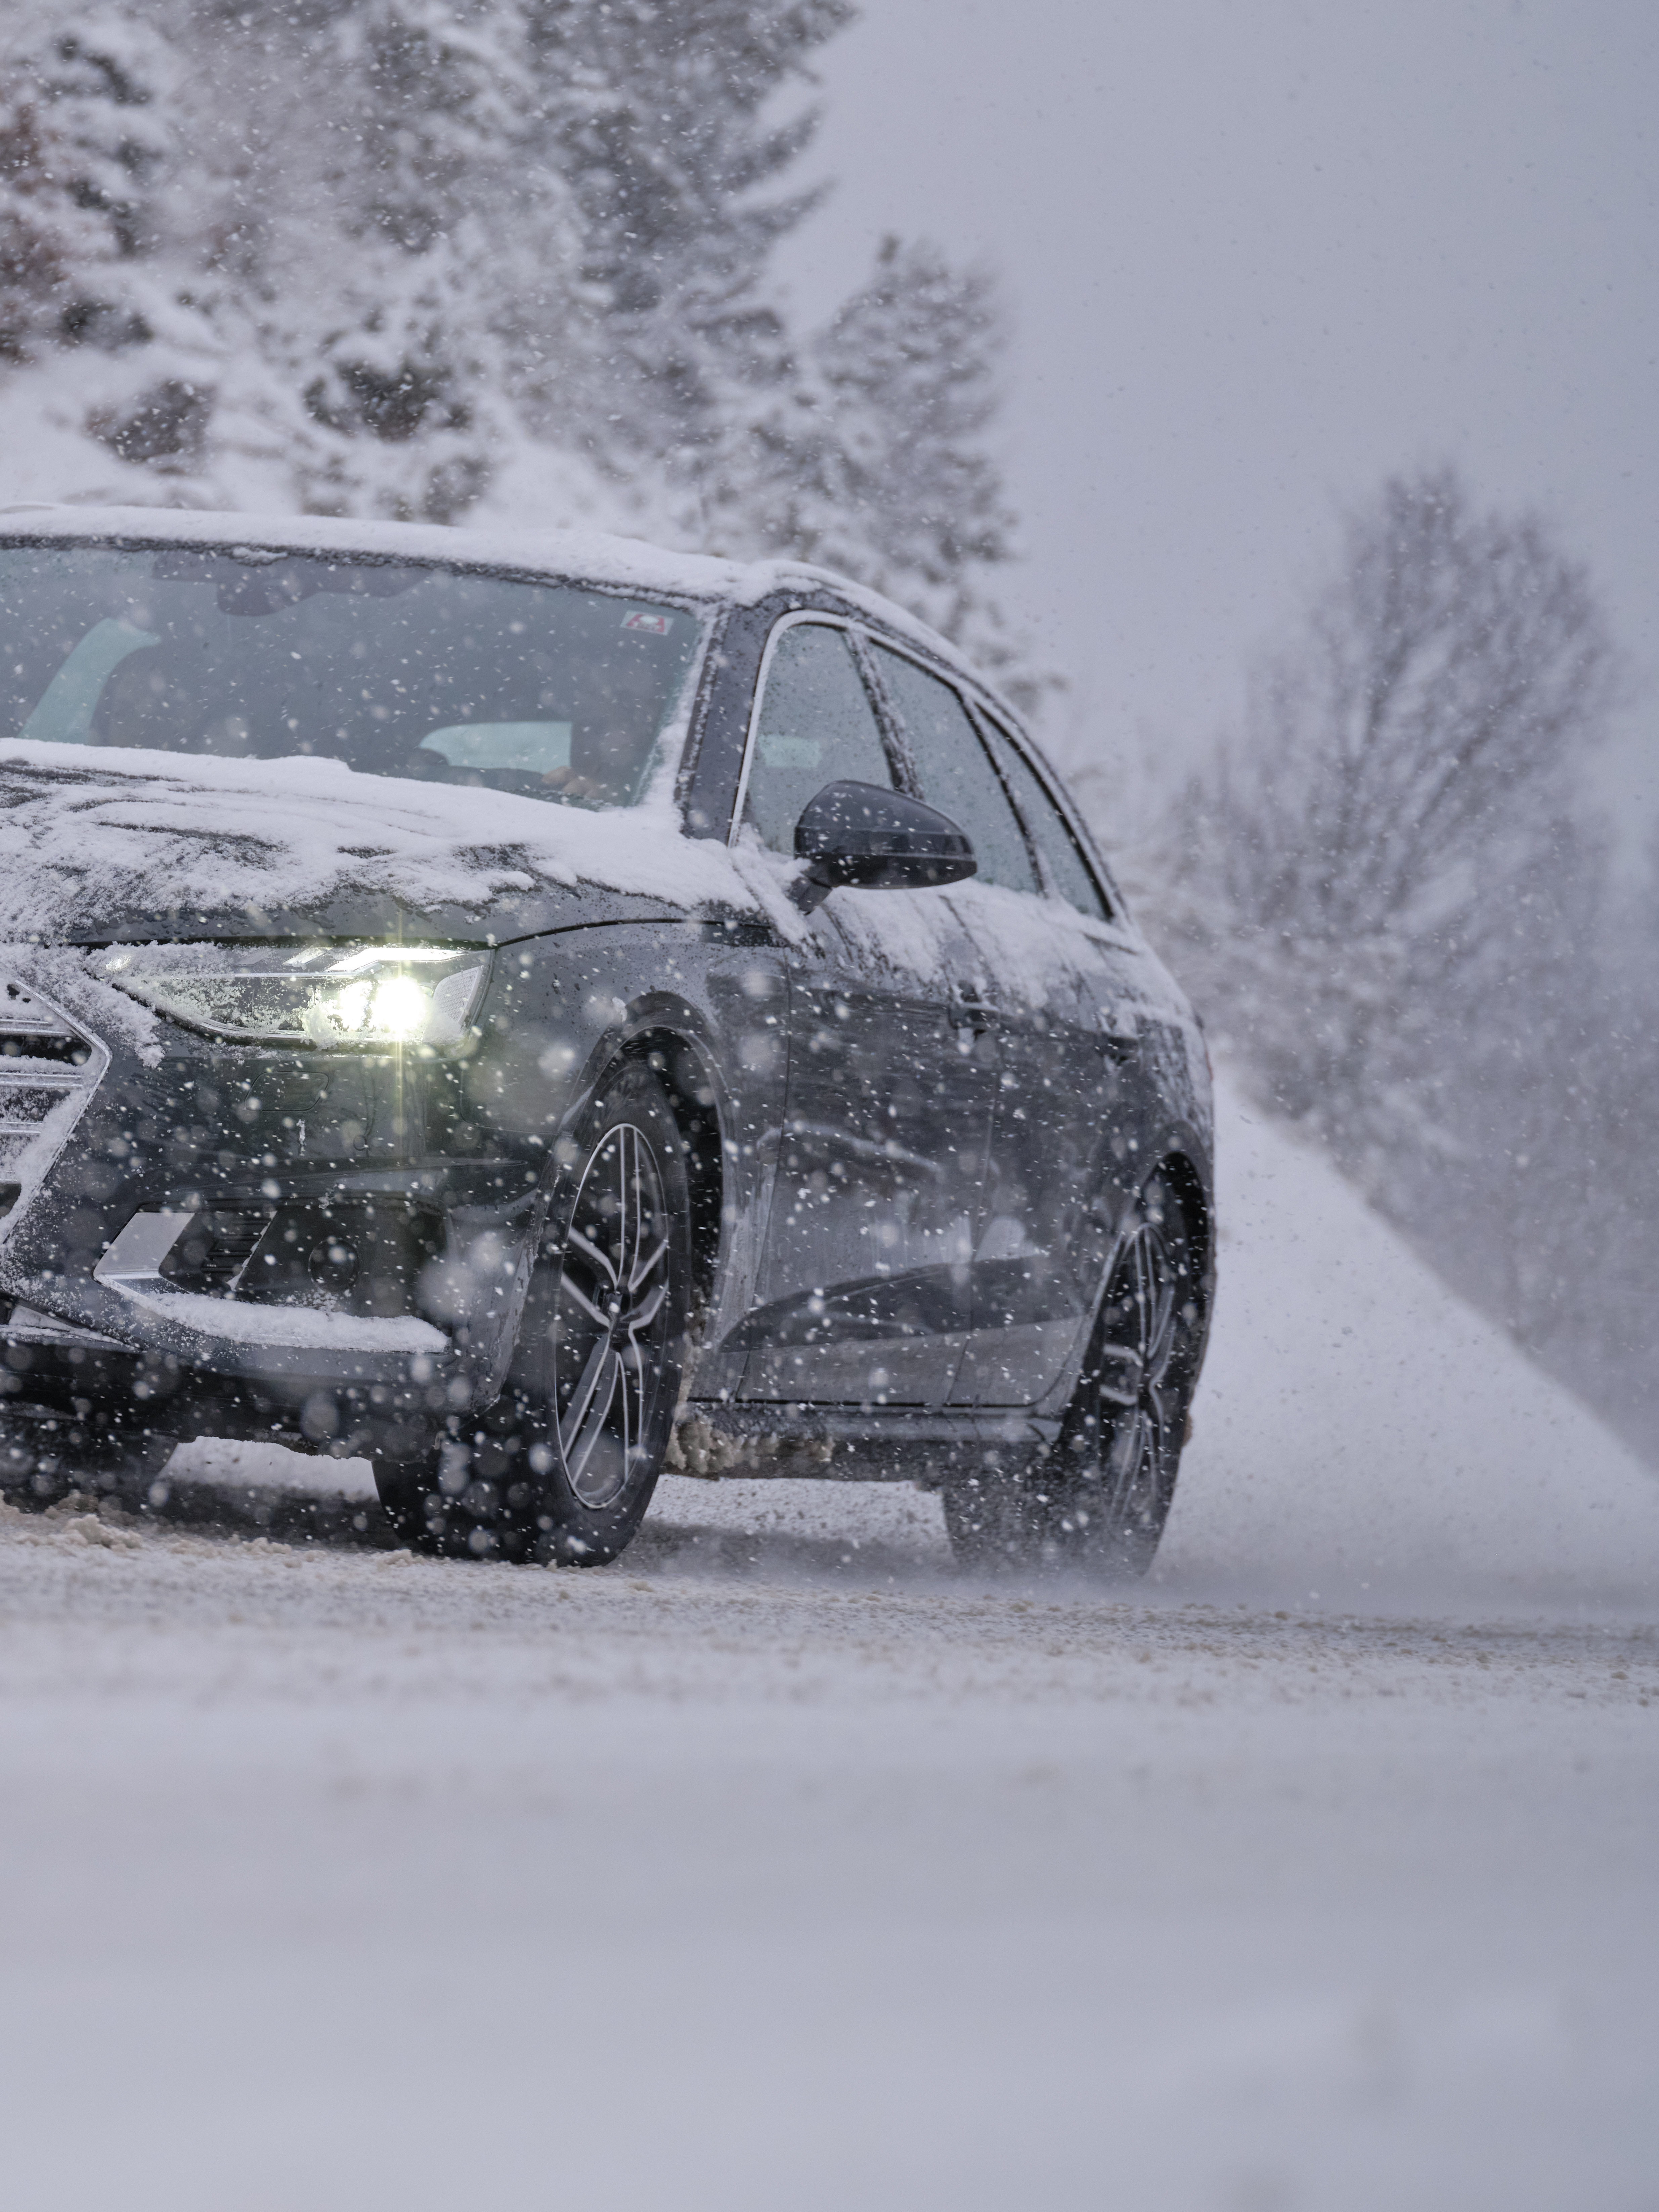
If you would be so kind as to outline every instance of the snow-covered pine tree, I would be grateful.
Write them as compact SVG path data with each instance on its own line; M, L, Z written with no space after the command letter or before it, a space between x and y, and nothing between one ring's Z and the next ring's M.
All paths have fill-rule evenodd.
M209 411L210 333L163 270L179 145L178 59L164 33L125 8L81 9L26 1L13 15L0 74L0 356L20 366L50 359L60 420L103 448L103 459L178 474L200 457Z
M999 470L986 442L997 404L995 374L1004 332L993 281L982 270L954 269L935 246L887 237L869 281L848 301L812 345L826 399L821 463L797 509L794 533L801 548L918 609L942 632L973 647L995 665L1009 658L985 588L988 574L1011 556L1012 525Z
M15 374L4 397L14 423L36 416L35 475L14 490L453 516L476 497L502 438L513 360L527 317L555 328L574 240L559 180L525 159L526 71L518 10L488 0L459 11L424 0L350 0L298 10L279 0L150 0L81 17L52 0L36 0L12 27L0 106L0 307Z
M89 46L85 26L65 23L55 36L44 36L24 63L7 69L0 91L0 354L13 361L29 360L46 344L65 342L131 341L137 321L131 308L121 315L111 295L121 289L117 264L130 257L146 226L141 210L146 178L162 150L155 118L147 113L151 92L125 40L118 56Z
M441 5L434 0L337 0L331 6L296 10L279 0L232 9L212 0L205 21L198 3L199 86L212 87L212 112L197 115L202 167L216 173L222 214L212 252L224 317L241 325L223 392L227 447L236 447L230 415L250 425L246 450L281 443L296 502L312 509L453 520L470 507L513 449L519 428L512 397L516 375L550 329L568 354L575 234L562 182L533 157L534 103L520 9L501 0Z
M223 386L228 373L256 382L257 355L235 312L248 290L246 244L215 158L217 135L244 143L235 82L216 66L225 27L209 14L198 25L190 0L78 9L57 0L25 0L9 18L0 81L7 149L3 197L12 276L7 307L15 367L0 386L9 430L7 491L15 496L198 502L218 489L210 473L222 459ZM289 438L262 485L239 484L229 498L266 489L273 474L289 489Z
M290 283L283 291L297 307L294 367L309 416L331 436L305 483L307 502L452 520L479 496L506 436L511 331L559 273L558 195L524 159L524 64L514 11L496 5L459 9L437 0L361 0L336 12L307 43L303 76L322 75L333 90L313 124L342 253L336 279L306 292Z
M818 203L820 191L779 189L810 142L818 118L811 106L784 124L766 120L766 111L793 82L807 80L815 52L854 17L847 0L525 0L529 46L537 73L546 158L568 181L581 215L581 273L602 320L599 382L580 432L597 460L623 481L655 475L678 534L735 552L759 550L761 492L804 404L794 349L769 274L775 246ZM574 395L551 396L541 420L561 434Z

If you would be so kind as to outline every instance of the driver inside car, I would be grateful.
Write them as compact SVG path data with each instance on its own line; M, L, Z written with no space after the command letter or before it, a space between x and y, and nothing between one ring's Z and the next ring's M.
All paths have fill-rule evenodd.
M566 800L593 805L629 803L635 796L641 775L657 741L660 684L653 667L642 659L606 668L587 712L573 718L568 763L549 770L543 777L544 786Z

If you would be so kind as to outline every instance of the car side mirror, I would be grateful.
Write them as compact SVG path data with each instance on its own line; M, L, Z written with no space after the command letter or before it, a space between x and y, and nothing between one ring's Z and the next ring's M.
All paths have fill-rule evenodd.
M807 864L789 895L804 913L812 912L835 887L921 888L949 884L971 877L977 869L971 843L966 834L944 814L905 793L861 781L843 779L826 785L808 802L795 827L795 856Z

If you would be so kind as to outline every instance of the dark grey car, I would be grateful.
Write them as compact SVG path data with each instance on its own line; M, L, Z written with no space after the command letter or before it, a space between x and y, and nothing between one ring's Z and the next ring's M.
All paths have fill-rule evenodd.
M1211 1122L1207 1064L1188 1006L1135 929L1074 810L1008 709L941 641L890 605L815 570L699 560L612 540L114 511L0 515L0 1415L8 1480L48 1495L71 1480L144 1486L179 1438L248 1436L373 1459L382 1497L410 1539L478 1555L608 1561L636 1529L663 1466L911 1479L939 1485L963 1554L1144 1568L1167 1513L1212 1299Z

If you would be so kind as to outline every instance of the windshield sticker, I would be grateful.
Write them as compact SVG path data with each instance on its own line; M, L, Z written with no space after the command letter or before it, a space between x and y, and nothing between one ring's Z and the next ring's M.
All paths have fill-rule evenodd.
M631 631L661 636L669 635L672 618L665 614L634 611L624 617L623 629Z

